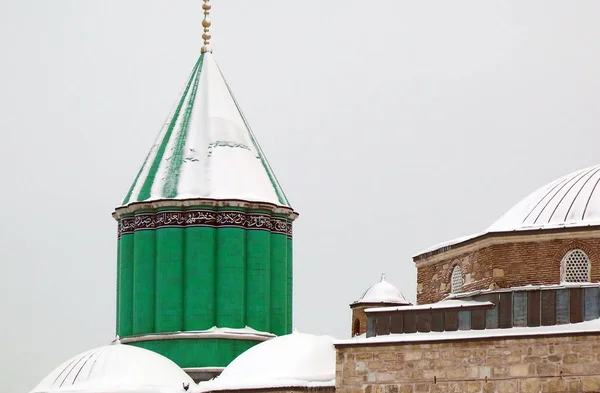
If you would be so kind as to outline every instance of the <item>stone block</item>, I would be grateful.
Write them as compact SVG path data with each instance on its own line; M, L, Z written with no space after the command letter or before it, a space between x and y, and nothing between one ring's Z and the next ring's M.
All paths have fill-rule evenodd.
M536 375L545 377L548 376L557 376L558 374L558 364L547 363L545 364L537 364L536 367Z
M406 352L404 357L405 361L418 360L422 359L423 355L423 352L421 351L409 351L411 352Z
M486 393L496 393L496 382L484 382L483 385L483 392Z
M482 388L482 382L473 381L469 381L466 385L466 392L469 393L477 393L481 392Z
M563 363L566 364L575 364L579 362L579 356L576 354L567 354L563 356Z
M553 363L562 362L562 354L555 354L547 357L548 361Z
M415 384L414 391L415 392L421 393L422 392L430 392L430 385L426 383L417 383L419 384Z
M399 389L398 385L394 385L396 384L392 385L385 385L384 389L384 393L399 393Z
M509 371L510 376L515 377L521 377L528 376L529 374L529 365L525 364L522 364L518 365L511 365Z
M497 393L516 393L519 391L518 388L518 384L516 380L500 380L502 381L497 381L497 387L496 389Z
M423 358L428 359L436 359L440 358L440 352L438 351L427 351L423 354Z
M396 361L397 357L397 354L394 352L382 352L380 353L376 353L374 356L375 359L383 361Z
M379 382L390 382L395 380L395 373L393 372L385 372L381 373L376 373L376 381Z
M492 366L500 366L504 364L505 364L504 358L499 356L495 356L497 357L488 357L486 363L487 365Z
M491 367L480 367L478 373L480 378L490 378L491 376Z
M503 269L495 268L493 270L493 277L496 278L500 278L504 277L504 271Z
M509 375L509 369L505 366L502 366L498 367L494 367L492 370L492 374L494 378L499 377L505 377Z
M467 377L467 369L465 368L456 368L454 369L450 369L446 371L446 377L451 380L463 379Z
M567 387L566 383L564 379L556 378L555 379L551 379L546 381L542 383L542 392L554 393L555 392L565 392L567 388Z
M579 359L579 363L586 363L593 362L595 359L595 355L593 354L580 354Z
M378 370L383 369L384 364L380 361L371 361L367 362L367 368L370 370Z
M433 393L448 393L449 389L449 384L445 383L439 383L431 385L430 392Z
M582 384L580 379L571 379L573 380L568 380L567 383L568 391L571 392L581 392L582 390Z
M358 360L372 360L373 358L373 353L366 352L368 353L360 353L356 354L355 359Z
M520 393L538 393L540 392L541 382L540 384L540 379L536 378L527 378L529 379L524 379L520 380L519 389Z
M587 392L599 392L600 390L600 377L583 377L581 383L582 381L582 391Z

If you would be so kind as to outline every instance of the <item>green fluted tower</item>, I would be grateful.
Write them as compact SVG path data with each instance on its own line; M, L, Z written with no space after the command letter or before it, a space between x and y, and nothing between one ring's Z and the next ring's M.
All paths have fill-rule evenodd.
M297 216L287 199L209 49L205 46L179 98L121 204L113 214L118 223L117 333L123 342L155 351L171 359L197 379L214 375L244 351L258 343L278 335L292 333L292 222Z

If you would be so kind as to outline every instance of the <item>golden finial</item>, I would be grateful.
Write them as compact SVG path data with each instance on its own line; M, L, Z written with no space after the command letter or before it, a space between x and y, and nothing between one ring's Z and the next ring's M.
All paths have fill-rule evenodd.
M211 52L210 43L211 36L209 30L210 30L211 22L209 18L210 11L212 7L209 3L211 0L202 0L205 2L202 6L204 13L204 18L202 22L202 25L204 29L204 33L202 35L203 41L204 39L204 44L201 49L201 53Z

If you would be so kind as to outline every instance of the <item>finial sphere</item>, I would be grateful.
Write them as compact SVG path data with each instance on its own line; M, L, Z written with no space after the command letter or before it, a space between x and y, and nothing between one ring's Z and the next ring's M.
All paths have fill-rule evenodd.
M204 41L204 45L201 49L201 53L212 52L210 45L211 34L210 33L210 28L212 24L211 20L209 19L210 11L212 7L209 3L210 0L203 0L204 4L201 6L204 11L204 18L202 24L204 32L202 35Z

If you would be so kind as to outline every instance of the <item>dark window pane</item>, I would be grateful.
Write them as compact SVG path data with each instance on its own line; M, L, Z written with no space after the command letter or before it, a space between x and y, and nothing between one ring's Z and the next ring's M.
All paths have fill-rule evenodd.
M556 291L552 290L542 291L541 311L542 317L542 325L547 326L556 325Z
M540 291L529 291L527 294L528 303L527 308L527 312L528 326L536 327L540 325L541 321L540 302Z

